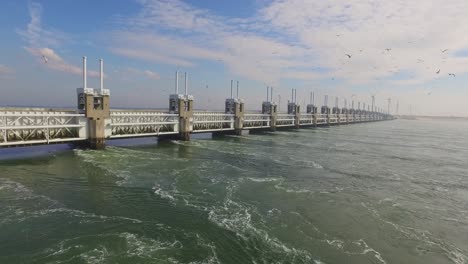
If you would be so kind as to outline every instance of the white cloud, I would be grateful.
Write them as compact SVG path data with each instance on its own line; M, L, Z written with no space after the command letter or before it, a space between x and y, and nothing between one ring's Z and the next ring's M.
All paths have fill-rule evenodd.
M14 70L9 67L8 67L4 65L0 64L0 78L2 78L11 77L15 72Z
M82 68L78 66L69 63L63 60L59 55L55 53L55 51L49 48L31 48L27 47L26 50L37 58L37 62L41 64L50 69L58 71L65 72L77 75L82 75ZM98 77L100 72L88 70L87 72L88 76L93 77Z
M160 79L160 75L154 72L149 70L146 70L142 72L149 78L155 80Z
M17 33L27 42L30 47L55 47L66 41L68 41L69 37L68 35L60 31L56 30L47 30L42 27L42 5L34 2L30 2L28 6L29 15L31 19L27 26L25 30L17 30Z
M420 101L415 89L433 84L445 83L447 87L459 86L453 78L449 78L448 73L455 73L458 77L467 73L468 57L456 56L457 51L468 49L468 17L465 13L468 8L468 1L462 0L431 1L421 0L408 1L368 0L326 0L320 1L298 0L278 0L267 2L250 17L238 18L221 17L209 10L201 9L178 0L140 0L142 8L140 13L126 19L125 29L113 32L111 51L124 56L182 67L198 67L204 60L222 63L230 73L249 79L277 86L285 80L300 80L308 90L324 85L322 94L336 92L343 98L357 92L360 101L370 102L370 88L380 99L379 105L386 105L385 97L402 97L401 105L412 101ZM446 100L461 105L461 101L447 93ZM432 103L418 107L431 111ZM459 113L460 106L452 111ZM350 60L345 54L352 54ZM451 111L448 104L446 111Z
M157 80L161 79L161 75L153 71L146 69L147 70L142 70L130 67L125 67L127 68L123 68L114 70L114 73L122 80L128 81L131 80L140 79L143 77L145 77L152 80Z
M436 1L387 1L339 0L333 1L281 0L270 2L250 18L228 18L215 15L211 11L194 7L181 1L141 0L142 10L137 16L127 19L132 31L115 32L116 41L112 51L121 55L181 66L197 66L196 60L222 61L231 72L251 79L272 82L287 78L306 80L340 78L352 85L375 82L384 79L395 84L422 83L446 76L448 72L463 73L468 59L453 56L455 51L468 47L468 40L465 36L468 31L468 18L464 13L468 8L468 2L462 0ZM317 73L315 67L326 69ZM402 72L408 72L412 76L404 76ZM353 54L349 60L344 54ZM439 68L443 74L434 74ZM177 32L177 37L167 32ZM450 49L445 54L440 49ZM418 64L418 58L425 61ZM384 50L391 47L389 52Z
M26 30L19 30L18 33L24 38L28 45L25 49L32 55L36 57L37 62L43 66L53 70L79 75L83 73L79 66L69 63L57 54L55 50L48 46L58 46L67 38L65 34L61 32L48 30L44 29L41 24L42 14L42 6L38 3L31 2L29 5L29 14L31 19L27 26ZM88 76L95 77L99 75L99 73L95 71L88 71Z
M365 82L394 75L394 71L405 71L413 73L412 82L421 83L445 76L448 72L459 73L466 72L467 58L457 58L452 55L455 51L468 47L468 38L464 37L462 32L468 32L468 19L465 14L468 9L468 2L460 0L438 1L367 1L357 0L319 1L292 0L288 1L276 1L258 13L267 27L295 39L304 46L311 48L316 55L320 64L325 67L334 69L336 76L355 82ZM345 52L354 55L350 60L345 57ZM440 75L435 72L439 69L446 74ZM443 54L440 49L450 49ZM389 52L384 50L391 47Z

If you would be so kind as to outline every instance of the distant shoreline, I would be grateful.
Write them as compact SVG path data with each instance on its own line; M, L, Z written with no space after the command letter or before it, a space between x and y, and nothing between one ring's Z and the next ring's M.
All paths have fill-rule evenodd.
M417 115L399 115L401 116L396 116L397 118L402 119L412 120L419 119L435 119L440 120L438 119L449 120L467 120L468 122L468 117L454 116L435 116Z

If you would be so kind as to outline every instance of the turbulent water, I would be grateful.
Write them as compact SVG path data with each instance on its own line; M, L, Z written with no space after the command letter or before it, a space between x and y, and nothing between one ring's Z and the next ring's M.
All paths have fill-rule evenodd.
M139 147L108 147L105 151L75 150L42 157L0 161L0 263L360 263L468 263L468 123L451 121L396 121L383 122L326 128L308 129L194 140L187 142L173 141Z

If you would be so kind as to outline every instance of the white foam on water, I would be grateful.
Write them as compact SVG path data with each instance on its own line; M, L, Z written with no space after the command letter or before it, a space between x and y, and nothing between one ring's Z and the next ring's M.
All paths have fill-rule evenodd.
M391 226L401 233L407 238L413 240L419 241L425 243L426 245L433 246L437 247L442 250L445 254L453 263L458 264L465 264L468 262L468 258L461 249L441 239L434 237L429 230L423 230L397 224L383 218L376 209L365 203L361 203L362 206L368 209L375 218Z
M314 260L314 263L317 264L326 264L326 263L319 260Z
M238 236L244 240L248 240L253 236L259 239L268 246L273 251L278 253L285 254L289 257L305 259L310 262L312 258L309 252L291 247L287 246L278 239L270 235L267 231L256 226L252 222L252 213L255 213L256 215L262 217L254 210L256 209L236 201L233 198L235 191L238 185L234 183L227 187L227 194L222 205L213 207L209 210L208 217L210 221L223 228L235 232L237 236Z
M314 168L319 169L323 169L323 166L320 164L314 161L311 161L312 164Z
M287 193L307 194L312 194L316 192L310 190L301 188L302 189L294 189L287 187L283 187L284 181L281 181L273 187L277 188L275 189L281 190Z
M88 213L80 210L71 209L67 208L47 208L49 209L44 209L27 213L30 216L26 218L34 218L48 216L54 214L64 214L78 218L85 218L98 219L106 221L113 220L121 220L128 221L134 223L142 223L142 221L138 219L120 216L110 216L100 215L92 213Z
M126 255L129 256L148 257L152 257L158 251L170 249L180 249L184 247L181 242L177 240L171 241L161 241L136 235L134 234L125 232L120 234L119 233L119 237L124 238L127 244L127 248Z
M284 179L280 178L258 178L250 177L246 177L247 180L255 182L270 182L281 181Z
M86 263L93 264L97 264L104 263L106 259L109 255L107 248L103 246L99 246L99 247L79 255L81 259L83 259Z
M368 246L368 244L363 240L365 239L361 239L357 241L352 242L355 244L363 247L364 248L361 254L365 255L369 253L370 253L381 263L386 264L386 262L382 257L380 253L376 250Z
M343 249L344 245L344 241L338 239L330 240L326 239L325 241L330 245L337 247L339 249Z
M267 216L271 217L276 216L281 214L282 212L281 210L276 208L273 208L267 211Z
M154 193L161 197L161 198L169 200L173 202L176 200L173 195L172 195L168 192L163 190L162 188L158 187L153 187Z

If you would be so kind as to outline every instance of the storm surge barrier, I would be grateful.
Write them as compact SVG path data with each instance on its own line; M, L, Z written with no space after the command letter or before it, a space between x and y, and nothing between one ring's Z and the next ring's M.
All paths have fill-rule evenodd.
M339 108L337 102L334 108L327 107L328 96L319 111L313 100L302 113L301 108L296 102L296 95L294 90L286 112L279 112L277 103L273 101L273 89L267 90L267 98L262 104L261 111L246 111L243 100L232 96L232 80L231 84L231 97L225 100L225 111L194 111L194 97L188 94L187 74L185 74L185 94L179 93L179 72L176 73L175 93L169 96L169 107L167 111L149 110L109 109L110 90L103 87L103 61L100 60L101 71L100 78L101 87L97 89L87 87L86 72L86 57L83 57L83 87L77 89L77 109L39 108L0 108L0 147L14 147L27 145L75 142L94 149L103 149L107 140L122 138L145 137L173 138L183 140L189 140L192 133L205 133L246 134L250 131L263 130L273 131L280 129L342 125L387 120L392 120L393 116L369 107L348 108Z

